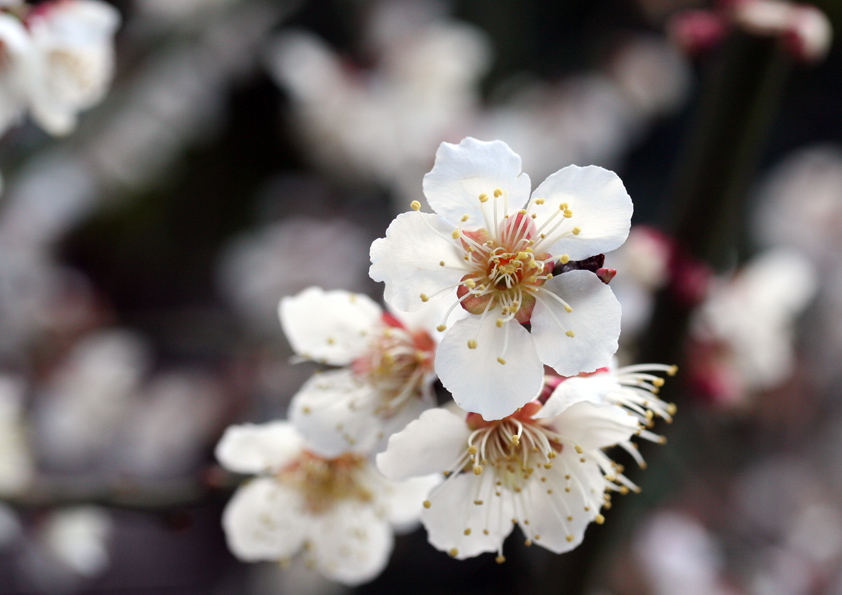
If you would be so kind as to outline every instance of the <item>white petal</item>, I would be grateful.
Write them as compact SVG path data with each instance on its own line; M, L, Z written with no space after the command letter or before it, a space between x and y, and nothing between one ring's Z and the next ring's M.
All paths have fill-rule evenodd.
M393 533L386 519L378 517L371 506L357 502L350 501L337 504L331 511L314 519L310 541L311 546L307 554L315 563L317 569L328 578L351 586L360 584L371 580L381 573L385 567L393 547Z
M527 202L531 185L529 177L521 172L521 158L502 141L484 142L468 137L457 145L442 143L437 151L434 168L423 178L423 190L429 204L436 212L452 222L459 222L464 215L469 215L465 227L476 229L486 227L478 196L485 194L492 198L485 205L489 218L493 216L494 190L499 189L508 193L508 212L504 213L501 205L497 220L520 209Z
M511 521L514 516L513 500L505 490L500 498L493 493L494 475L490 473L477 476L471 472L453 477L445 482L431 497L431 506L421 512L421 521L427 530L429 542L438 549L449 553L457 559L464 559L486 552L498 551L514 526ZM474 504L481 499L482 505Z
M255 479L239 488L227 505L222 516L222 523L229 548L235 556L244 561L270 560L275 561L292 556L302 546L309 520L301 514L299 493L280 485L275 479L263 477Z
M293 297L285 297L279 303L279 314L282 327L294 351L305 358L331 365L346 365L365 351L372 335L381 325L382 308L367 296L340 290L325 291L318 287L309 287Z
M564 376L574 376L582 372L588 372L610 365L612 356L617 351L620 328L621 308L611 289L589 271L571 271L555 277L544 283L543 288L559 296L573 309L568 313L562 304L551 296L540 291L531 319L533 336L537 351L542 361ZM566 331L573 331L574 337L565 336Z
M581 402L570 406L551 422L552 428L566 439L586 449L598 449L614 445L627 440L640 428L637 418L629 413L624 409L615 405L598 405L587 402Z
M596 404L603 404L607 395L612 391L621 389L614 375L607 373L598 373L590 376L568 378L558 385L544 405L534 417L539 418L545 418L554 417L560 414L568 407L576 403L584 401Z
M301 452L303 438L291 423L282 421L259 425L249 424L228 426L216 448L215 453L217 460L228 470L240 473L270 473L282 467Z
M383 426L383 419L373 414L370 405L362 408L362 404L370 404L379 401L378 393L372 385L358 380L349 368L319 373L310 378L293 398L289 411L289 417L306 439L307 448L326 458L335 458L348 451L366 452L376 444Z
M388 442L387 450L377 456L377 466L385 476L396 480L442 472L449 469L467 451L467 439L471 432L463 419L444 409L436 408L424 412L418 419L410 423L399 433L392 435Z
M558 230L562 231L577 226L582 230L578 235L569 235L551 244L541 245L541 250L556 254L568 254L573 261L613 250L622 245L628 235L633 208L631 200L621 180L615 173L597 166L580 167L571 165L549 176L533 193L533 198L543 198L545 202L541 205L531 204L530 211L538 215L536 222L539 226L557 211L561 203L566 202L573 214ZM547 240L552 242L552 234Z
M420 297L423 292L430 296L447 287L454 286L468 271L465 267L461 248L450 240L454 227L439 216L412 211L398 215L386 230L386 237L375 240L370 249L371 265L369 273L372 279L385 282L384 300L399 310L412 311L420 309L424 304Z
M456 323L444 336L437 351L435 368L444 386L451 392L456 403L465 410L481 414L485 420L502 419L538 395L543 381L543 368L530 333L515 322L510 322L499 328L494 324L498 316L495 310L489 312L482 323L480 316L472 316ZM468 340L476 340L477 346L474 350L468 347ZM506 332L508 335L508 343L503 353ZM502 364L497 360L501 355L506 363Z
M378 493L378 497L383 505L388 519L399 531L403 532L416 526L423 508L423 503L429 495L432 489L442 481L442 474L437 473L397 482L387 481Z
M605 482L597 464L591 461L582 464L577 458L561 456L556 459L555 467L546 474L547 482L529 481L522 500L529 503L528 525L520 523L521 528L525 534L533 538L533 542L556 553L560 553L572 550L582 542L585 530L590 522L595 519L601 505ZM565 491L565 487L570 487L570 492ZM534 540L536 534L541 537ZM572 479L566 480L568 474ZM588 496L587 502L584 495Z
M435 329L443 322L448 309L458 300L456 288L452 289L432 298L420 309L410 312L402 311L392 308L388 308L389 312L410 331L425 331L437 342L442 338L443 334ZM447 319L447 324L450 325L463 318L471 316L464 308L457 307L452 310Z

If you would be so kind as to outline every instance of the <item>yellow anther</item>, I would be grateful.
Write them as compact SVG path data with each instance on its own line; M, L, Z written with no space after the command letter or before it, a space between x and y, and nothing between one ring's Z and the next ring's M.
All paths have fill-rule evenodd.
M500 328L504 325L505 321L501 318L498 318L496 321L496 325L499 329Z
M477 447L472 445L468 449L468 453L472 455L474 455L478 452L478 448Z
M530 260L531 256L529 252L523 251L521 251L517 253L517 258L521 260Z
M457 229L455 229L452 233L452 237L453 239L457 239L459 238L461 234L461 230Z
M662 378L655 378L652 382L652 384L656 387L662 387L665 383L664 379Z
M569 313L571 313L573 310L572 306L566 305L564 307L566 312Z
M526 209L521 209L519 212L520 215L526 215L527 213Z
M437 331L442 332L444 332L446 329L447 328L445 324L441 324L436 327Z
M575 226L572 230L572 232L574 235L578 235L581 233L581 229L579 226Z
M571 218L573 215L573 211L569 209L565 209L563 212L563 216L566 218Z
M531 218L535 219L537 218L537 214L535 213L530 214Z
M545 200L542 198L538 198L534 200L537 205L540 205L544 204Z
M506 360L504 358L500 357L498 357L497 360L501 365L505 365L506 364Z
M549 280L553 278L554 276L551 272L546 274L546 280Z
M488 195L485 193L483 193L479 195L479 201L482 203L484 203L488 201L489 199Z
M495 559L496 563L501 564L503 564L506 560L505 556L501 555L498 555Z
M460 551L456 548L451 548L453 549L450 549L449 553L451 557L455 557L458 556L459 552Z
M464 282L464 285L471 289L475 288L476 286L476 282L472 279L468 279L468 280Z
M567 264L570 260L570 259L569 255L565 254L564 254L559 258L559 262L562 264Z
M443 260L439 262L439 265L442 267L444 267L446 263Z
M420 300L421 298L422 302L426 302L429 301L429 297L424 293L421 293L420 296Z
M569 208L569 203L566 202L562 202L560 205L560 210L565 210Z
M498 188L494 190L494 196L495 198L499 198L503 193L501 189L499 188Z
M467 341L467 345L469 349L476 349L477 347L477 341L473 339L471 339Z
M430 509L429 508L431 507L431 503L429 500L425 500L423 503L424 508Z
M464 531L464 535L469 536L471 534L471 530L470 528L466 528Z
M483 505L483 500L474 500L474 504L477 505Z
M483 471L483 470L482 466L478 465L475 465L473 468L473 473L476 475L481 475Z
M516 446L518 446L520 441L519 436L515 434L516 435L512 435L511 439L512 443Z
M658 442L663 445L667 443L667 439L666 436L662 436L659 436Z
M569 330L565 332L566 336L573 338L574 336L575 338L575 333L573 330Z
M532 543L531 539L527 538L524 543L524 545L528 547L532 545Z
M572 542L574 540L574 536L572 535L568 535L567 534L566 539L568 542Z
M603 524L605 520L604 516L602 514L598 514L594 519L597 524Z
M677 407L674 403L670 403L667 407L667 411L670 415L674 415L677 411Z
M412 210L419 211L421 207L421 203L420 202L416 200L417 201L413 201L409 204L412 209Z
M582 454L583 452L583 448L579 445L575 445L574 447L576 451L578 454Z
M670 376L674 376L678 371L678 366L674 365L672 365L666 373Z
M466 222L469 218L469 215L467 214L465 215L463 215L461 219L462 222Z

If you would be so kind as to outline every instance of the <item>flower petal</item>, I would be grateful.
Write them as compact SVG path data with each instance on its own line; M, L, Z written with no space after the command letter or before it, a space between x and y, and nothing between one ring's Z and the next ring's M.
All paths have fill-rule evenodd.
M597 373L589 376L568 378L559 384L542 407L534 417L539 418L546 418L558 416L567 408L576 403L584 401L599 404L605 403L606 396L611 392L621 388L614 375L607 373Z
M567 253L572 260L578 260L613 250L622 245L628 235L633 207L631 200L621 180L615 173L597 166L580 167L572 165L562 169L551 175L534 191L530 211L537 214L536 223L539 227L558 211L560 203L567 203L573 215L556 232L548 235L546 242L539 249L558 255ZM553 237L566 230L570 230L575 226L581 229L578 235L568 234L557 240ZM535 198L543 198L544 202L541 206L535 203Z
M234 472L254 474L271 473L284 465L301 452L303 438L291 423L283 421L259 425L249 424L228 426L216 448L215 453L217 460L227 469Z
M546 473L547 482L529 481L524 492L523 500L529 503L528 525L521 519L519 523L523 532L538 544L556 553L560 553L572 550L582 542L585 530L590 522L594 520L599 512L605 487L605 482L597 464L592 461L581 463L576 458L563 456L558 458L552 471Z
M467 439L471 432L463 419L444 409L436 408L425 411L417 420L410 423L400 432L391 436L388 442L387 450L377 456L377 466L385 476L395 480L441 472L450 469L467 450Z
M386 510L387 518L395 527L397 531L404 532L417 526L423 507L423 503L427 498L431 490L442 481L442 476L439 472L398 482L388 481L380 488L379 497Z
M423 292L430 296L450 286L455 286L467 272L461 254L461 248L449 239L454 227L439 216L412 211L398 215L388 227L385 238L376 239L370 248L371 265L369 273L372 279L385 282L384 300L399 310L412 311L420 309L424 304L420 296Z
M373 414L372 407L380 401L377 391L372 385L358 380L349 368L319 373L310 378L293 398L289 410L289 417L306 439L308 448L325 458L335 458L348 451L367 452L377 441L383 425L382 418Z
M436 548L449 553L457 559L464 559L486 552L498 551L514 526L511 521L514 515L513 500L508 497L496 497L493 488L494 483L493 474L475 475L470 472L449 478L430 498L431 506L422 510L421 520L428 532L428 540Z
M263 560L277 561L291 556L299 550L305 538L309 520L301 515L300 494L283 486L273 478L263 477L254 480L240 487L229 502L222 515L222 524L229 548L236 557L242 560L251 562Z
M465 410L478 413L486 420L501 419L533 399L540 392L543 380L543 368L530 333L515 322L510 322L499 328L494 324L499 315L493 310L488 313L483 321L480 316L473 316L459 321L446 333L437 350L435 369L445 387L451 392L456 403ZM476 340L476 349L468 348L468 340ZM504 353L505 334L508 333L508 342ZM497 357L503 357L505 364L499 362Z
M531 319L533 336L537 351L542 361L564 376L572 376L610 365L612 356L617 351L620 328L621 308L611 289L589 271L570 271L549 280L541 287L565 301L573 309L568 313L562 303L542 291L537 294L538 299ZM572 331L575 336L565 336L566 331Z
M340 290L325 291L318 287L309 287L295 296L282 298L279 305L279 315L284 332L295 352L308 359L331 365L346 365L365 351L373 331L381 325L382 308L367 296Z
M389 556L393 548L393 532L387 521L380 517L370 505L354 501L346 501L338 504L326 514L314 518L309 539L310 547L307 554L314 562L317 569L328 578L352 586L369 581L381 573L387 564Z
M477 229L487 227L479 196L484 193L493 199L495 190L499 189L508 194L508 211L504 213L501 205L497 219L501 220L504 215L510 214L523 207L528 198L531 185L529 177L521 172L521 158L509 148L507 144L499 140L486 142L469 137L457 144L442 143L437 151L434 166L423 178L423 191L432 209L452 223L457 223L467 214L466 227ZM485 206L489 217L493 217L494 210L493 202L486 202Z
M552 428L566 439L586 449L598 449L612 446L628 440L639 430L640 426L637 418L619 406L613 405L598 405L587 402L579 402L567 408L551 422Z

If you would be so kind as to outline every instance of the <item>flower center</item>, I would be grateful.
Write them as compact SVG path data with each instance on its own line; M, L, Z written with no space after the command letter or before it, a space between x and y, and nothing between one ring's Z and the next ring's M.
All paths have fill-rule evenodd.
M359 478L364 467L367 463L364 456L352 453L346 453L336 459L326 459L304 450L298 459L277 473L277 478L280 482L294 487L304 495L304 503L307 510L315 514L321 514L327 511L337 502L343 500L356 500L362 502L371 502L373 494L359 482Z

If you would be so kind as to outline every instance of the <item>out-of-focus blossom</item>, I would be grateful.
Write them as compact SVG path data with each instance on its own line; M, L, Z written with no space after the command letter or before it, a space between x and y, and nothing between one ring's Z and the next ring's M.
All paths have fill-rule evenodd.
M27 16L27 26L31 34L34 50L33 71L30 76L31 84L30 97L32 114L35 120L51 134L60 135L68 134L75 128L78 113L100 102L107 91L113 74L114 57L113 36L120 22L120 15L114 7L98 0L66 0L41 4Z
M110 517L104 510L91 506L66 509L52 513L38 530L38 537L43 548L61 564L76 574L85 577L93 577L103 572L109 564L109 558L107 542L112 530L112 522Z
M620 339L622 344L629 344L635 341L648 324L654 303L654 294L666 285L669 279L669 265L672 247L667 237L656 230L645 226L633 226L625 243L617 250L606 255L606 263L618 271L618 275L611 281L611 286L622 307L621 334Z
M35 426L41 452L47 461L55 465L71 467L94 463L101 459L114 438L121 422L138 390L139 383L148 365L148 355L145 345L138 337L126 331L113 330L100 332L87 337L75 346L62 366L56 370L39 396L35 413Z
M361 290L367 263L365 259L368 243L362 230L345 220L324 221L303 217L290 217L279 222L246 234L233 240L223 252L218 269L218 280L222 293L236 308L238 313L257 331L264 333L277 331L277 307L280 297L294 294L312 285L319 285L328 290L338 289Z
M724 555L715 537L693 518L677 512L661 511L642 523L634 542L634 551L643 569L653 595L722 595L732 592L724 587L720 578L724 565Z
M0 135L22 117L27 106L27 87L28 77L31 76L32 44L28 34L20 20L6 13L0 13Z
M457 145L442 143L433 170L424 177L424 193L435 214L420 213L420 203L413 203L415 211L398 215L382 238L372 243L370 276L385 283L385 301L401 311L419 310L429 299L443 294L452 299L451 310L460 306L473 315L457 321L443 337L436 356L436 372L459 406L493 420L504 417L535 397L542 387L544 363L569 376L607 365L618 346L620 308L610 289L595 275L587 271L572 271L553 276L554 267L617 248L627 237L633 205L619 178L612 172L593 166L582 168L572 165L549 176L529 197L530 179L522 173L520 157L501 141L483 142L469 137ZM449 318L446 314L437 330L444 332Z
M756 258L730 279L719 280L712 285L710 295L695 314L692 323L692 345L689 356L690 372L695 383L714 400L725 404L743 401L753 392L771 389L788 378L794 366L794 322L815 295L816 277L812 264L798 253L783 249L768 251Z
M26 489L32 480L34 473L34 463L30 450L26 429L24 424L22 399L24 386L20 380L7 376L0 376L0 497L18 494Z
M298 355L316 362L345 367L337 370L318 373L296 394L290 406L290 417L315 451L323 456L336 457L347 451L369 452L377 442L402 428L434 403L432 389L435 346L434 329L444 308L436 308L434 312L409 315L386 313L367 296L341 291L326 292L314 286L295 296L282 299L278 310L285 334Z
M283 561L302 551L309 563L328 578L351 586L366 582L378 575L386 565L393 543L393 526L406 527L416 522L423 499L436 478L421 478L398 483L383 478L363 455L347 453L335 458L322 458L309 451L302 437L290 422L275 422L259 426L252 425L232 426L227 429L216 449L217 458L228 470L259 476L238 489L223 513L223 525L230 549L240 559L253 562L262 560Z
M115 445L121 471L140 477L169 477L182 475L195 469L201 458L208 440L219 422L223 406L223 396L217 382L211 376L195 371L174 371L152 379L137 398L132 400L122 422L121 441Z
M590 402L586 400L571 401L555 390L543 406L537 401L530 402L512 415L497 421L487 421L477 414L468 414L466 419L443 409L431 409L390 438L387 450L377 456L378 467L388 478L401 479L443 471L447 479L430 493L421 518L433 546L461 560L486 552L497 552L497 562L503 562L502 543L517 524L525 535L527 544L536 544L558 553L569 551L580 543L590 522L604 522L600 510L607 501L606 492L610 490L626 491L634 487L600 449L629 440L640 428L637 418L617 406Z
M828 53L833 37L832 26L827 16L818 8L809 4L798 4L782 0L741 0L720 2L721 7L713 11L691 10L674 15L669 25L671 37L690 54L705 52L720 42L730 28L736 26L754 35L781 39L794 57L802 62L813 63L821 61Z

